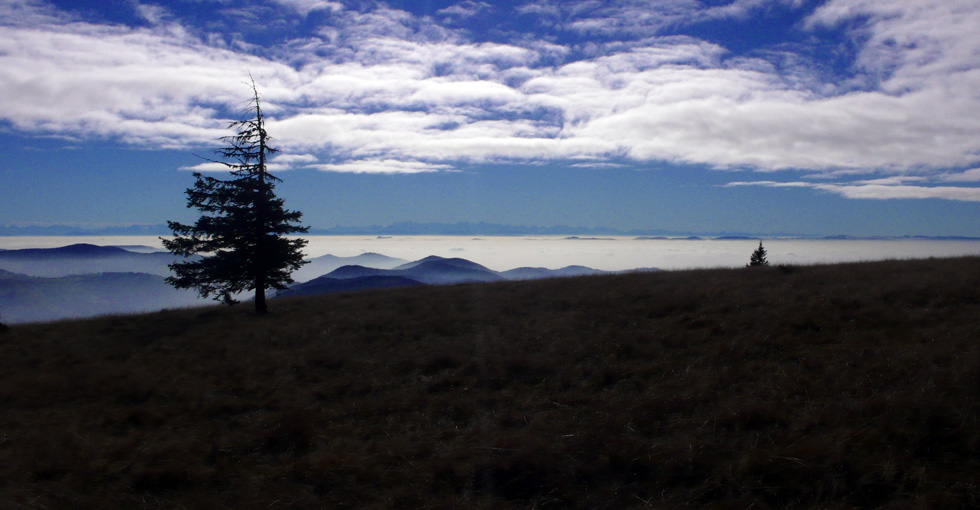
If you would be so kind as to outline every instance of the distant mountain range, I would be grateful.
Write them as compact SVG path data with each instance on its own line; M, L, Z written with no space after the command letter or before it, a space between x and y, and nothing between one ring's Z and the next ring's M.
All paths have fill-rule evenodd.
M166 283L163 277L144 273L114 272L65 276L54 278L34 277L0 270L0 320L6 323L34 322L87 317L109 314L123 314L144 312L206 304L194 291L175 289Z
M75 244L59 248L0 250L0 321L11 323L54 320L73 317L139 312L197 305L212 302L199 297L192 291L172 289L163 279L171 274L168 265L183 259L170 253L143 246L99 246L88 244ZM290 296L421 285L440 285L470 282L489 282L600 274L605 272L582 266L571 266L555 269L536 267L521 267L504 271L495 271L467 259L430 256L412 262L375 253L365 253L352 257L324 256L315 258L292 275L297 283L278 295ZM884 238L885 239L978 240L964 237L925 238L921 237ZM720 243L730 239L757 239L745 236L725 236L717 239ZM570 236L583 242L599 239L591 236ZM835 236L830 240L849 240L858 238Z
M341 257L327 254L323 256L311 259L291 276L297 282L306 282L347 265L357 265L374 268L385 269L390 269L405 263L409 261L374 253L368 252L356 256L348 257Z
M299 283L280 293L276 297L286 297L303 295L324 294L333 292L420 285L440 285L475 282L489 282L509 280L522 280L602 274L608 272L581 266L570 266L554 270L537 267L523 267L498 272L474 262L460 258L445 258L437 256L430 256L419 260L407 263L388 269L384 269L359 265L347 265L304 283ZM654 271L658 269L640 269L640 271Z
M168 252L154 251L146 247L130 247L100 246L89 244L74 244L69 246L46 249L25 249L0 251L0 269L35 277L61 277L70 275L89 274L109 272L124 273L144 273L165 277L171 275L168 265L184 259Z
M508 280L527 280L556 277L566 277L590 275L605 273L605 271L598 270L578 265L573 265L554 270L538 267L522 267L500 272L499 274ZM656 269L647 269L651 271Z
M168 265L182 258L144 246L99 246L88 244L75 244L59 248L0 250L0 322L17 323L88 317L98 315L132 313L207 304L212 302L199 297L194 291L173 289L163 279L170 274ZM558 270L524 267L498 272L466 259L431 256L411 262L375 253L366 253L351 257L325 256L314 258L293 275L297 283L278 296L290 296L397 287L529 279L596 274L604 272L581 266L569 266Z
M171 273L167 265L184 258L143 246L114 247L85 244L76 244L57 248L8 250L0 251L0 320L11 323L45 321L109 314L135 313L203 304L209 302L201 298L193 291L175 289L163 280Z
M103 227L84 227L68 225L22 226L0 226L0 236L152 236L171 235L172 231L164 224L154 224L150 225L111 226Z
M805 239L846 240L866 239L875 240L898 239L948 240L980 240L980 237L956 236L852 236L842 235L820 236L803 236L792 233L759 233L720 231L682 231L659 229L620 229L609 227L591 227L560 225L554 226L532 226L501 224L484 222L428 223L406 221L383 225L357 226L338 226L327 228L312 228L309 235L476 235L499 236L538 235L600 236L636 236L648 239L706 238L725 239L795 238ZM172 233L165 224L95 227L83 227L68 225L26 226L0 226L0 236L166 236Z
M482 222L433 223L422 223L410 222L399 222L384 226L377 225L344 227L340 226L329 228L311 229L310 234L317 235L487 235L500 236L523 235L637 235L663 233L663 231L634 230L628 231L606 227L590 227L559 225L550 227L501 224Z
M433 223L421 223L408 221L386 225L354 226L338 226L327 228L312 228L309 235L498 235L502 236L515 235L675 235L669 232L660 230L644 230L624 231L619 229L602 227L575 227L563 225L547 227L500 224L481 222ZM83 227L68 225L24 226L0 226L0 236L125 236L129 235L164 236L173 234L166 224L98 227Z

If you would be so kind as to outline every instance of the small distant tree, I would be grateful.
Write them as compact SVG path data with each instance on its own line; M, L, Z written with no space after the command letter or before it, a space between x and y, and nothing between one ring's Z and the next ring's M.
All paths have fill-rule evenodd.
M199 260L177 262L169 266L174 274L166 281L177 288L196 288L202 297L210 296L227 304L237 303L235 296L253 289L256 314L267 313L266 288L281 290L293 281L289 275L305 263L301 251L308 241L301 239L286 239L286 235L308 232L308 228L298 225L303 213L283 209L284 201L274 194L275 183L281 180L267 173L267 158L278 150L270 147L258 93L253 80L251 84L253 94L246 109L246 118L228 125L236 134L220 138L228 145L214 151L222 160L216 161L231 170L232 179L224 180L195 173L196 184L186 191L188 208L197 208L203 215L192 225L167 221L174 238L161 240L168 250L180 256L203 255Z
M759 245L759 246L751 255L749 264L745 267L762 266L768 266L767 253L763 245L761 239Z

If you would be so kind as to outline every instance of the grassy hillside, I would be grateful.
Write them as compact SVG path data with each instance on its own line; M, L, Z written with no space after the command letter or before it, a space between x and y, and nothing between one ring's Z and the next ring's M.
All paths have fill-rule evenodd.
M196 509L341 508L976 508L980 500L980 257L806 267L645 273L535 281L401 289L274 301L269 317L254 317L245 306L13 327L0 335L0 508L192 508Z

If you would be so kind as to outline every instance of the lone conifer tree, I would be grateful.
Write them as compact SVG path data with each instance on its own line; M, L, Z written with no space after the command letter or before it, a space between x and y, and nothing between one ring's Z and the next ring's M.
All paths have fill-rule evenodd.
M224 180L195 173L196 183L186 191L188 208L197 208L203 214L192 226L168 221L168 226L173 231L174 239L162 239L164 246L173 253L184 256L199 254L204 258L170 264L170 269L175 273L166 281L177 288L196 288L202 297L210 296L227 304L236 304L235 295L253 290L256 314L267 313L265 290L269 288L281 290L293 281L289 274L304 264L301 250L308 241L301 239L286 239L285 235L308 232L308 228L298 225L303 213L283 209L284 201L274 195L274 185L279 179L266 172L267 157L278 151L268 145L269 137L264 126L264 119L256 86L251 82L253 96L246 107L247 117L228 126L238 134L220 138L228 145L215 151L223 160L217 161L231 170L232 179Z
M767 253L762 244L762 241L760 240L759 246L751 255L749 264L745 267L760 266L768 266Z

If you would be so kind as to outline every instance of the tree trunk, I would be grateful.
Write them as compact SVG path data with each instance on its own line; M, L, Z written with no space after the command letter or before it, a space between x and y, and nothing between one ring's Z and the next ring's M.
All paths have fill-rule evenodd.
M257 172L257 177L259 184L256 188L256 200L255 204L256 218L256 229L253 235L258 243L257 247L255 275L256 280L255 299L255 310L257 315L267 314L267 306L265 296L265 272L269 269L265 266L269 262L266 257L266 248L269 241L266 234L265 215L266 203L265 199L266 169L265 163L267 150L266 141L266 136L259 98L253 81L252 86L255 93L254 98L256 114L256 121L259 137L259 144Z
M264 282L261 284L256 286L255 291L255 311L257 315L262 315L267 313L268 309L266 301L265 292Z

